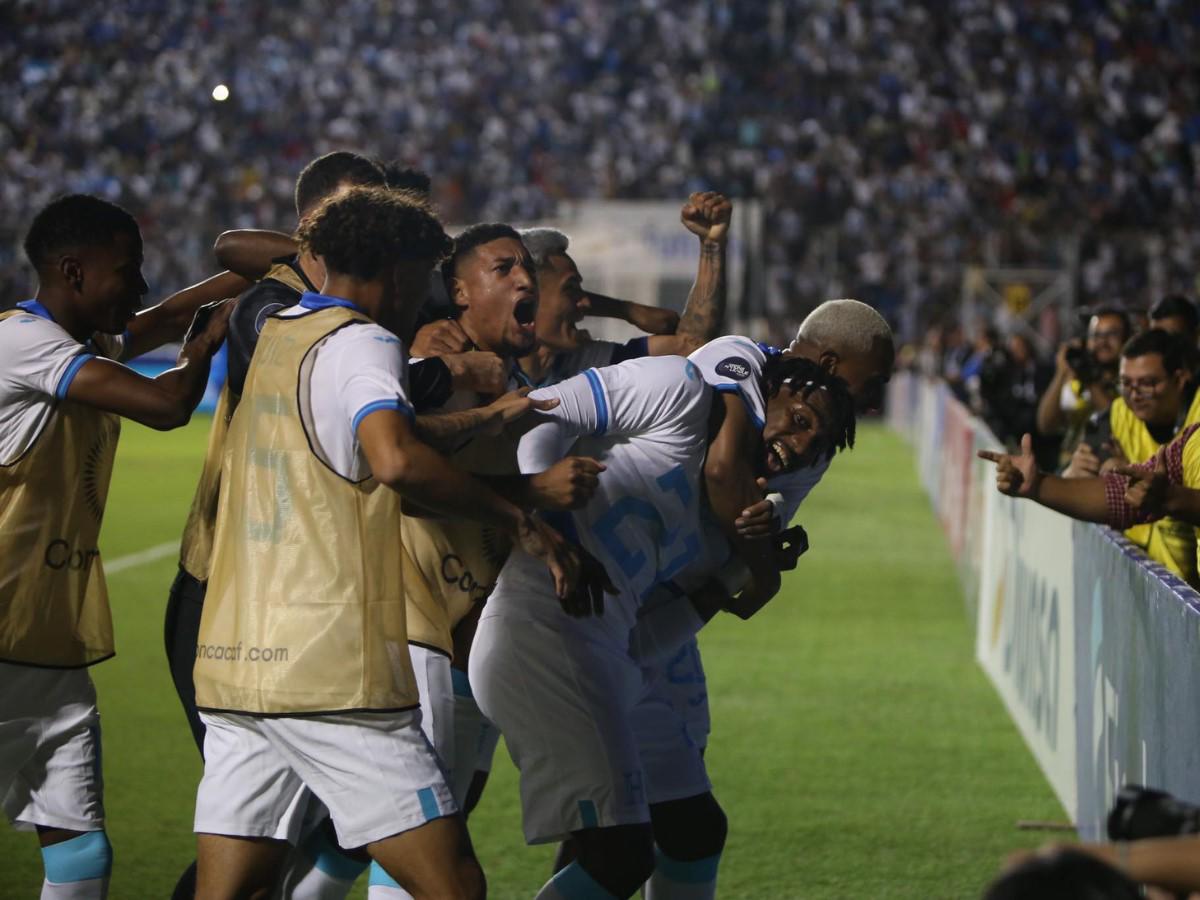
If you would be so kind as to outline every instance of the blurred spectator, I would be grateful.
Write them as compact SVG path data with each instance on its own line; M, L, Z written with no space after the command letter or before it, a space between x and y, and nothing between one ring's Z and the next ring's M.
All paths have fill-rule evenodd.
M764 197L767 275L783 307L770 313L797 319L839 282L885 309L948 310L958 302L964 261L1071 268L1082 301L1117 295L1144 308L1149 296L1195 292L1200 227L1196 217L1200 111L1200 10L1186 0L1136 4L1088 0L956 0L912 2L673 0L465 0L455 3L306 0L277 4L129 0L86 9L68 0L18 0L0 5L0 121L0 289L6 302L27 295L31 280L17 253L19 229L51 195L85 190L125 204L139 217L150 249L146 275L159 285L192 283L211 266L207 248L222 229L290 222L290 185L307 159L342 147L424 168L434 176L435 198L448 221L528 219L552 215L560 199L589 197L662 198L717 184L734 195Z
M1150 309L1149 315L1151 327L1157 329L1180 335L1195 349L1200 333L1200 317L1194 304L1186 297L1179 295L1172 295L1163 298Z

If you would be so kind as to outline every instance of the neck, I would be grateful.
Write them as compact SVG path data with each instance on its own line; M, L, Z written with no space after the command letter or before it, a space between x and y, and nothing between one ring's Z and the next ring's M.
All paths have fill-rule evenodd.
M77 342L83 343L92 337L94 330L76 311L71 299L72 294L69 289L52 286L40 286L34 299L45 307L53 317L56 323L61 327Z
M556 352L552 349L542 344L538 344L534 352L518 359L517 364L525 375L534 383L538 383L551 368Z
M326 271L323 262L309 252L302 252L298 258L298 262L301 269L311 284L320 287L326 279Z

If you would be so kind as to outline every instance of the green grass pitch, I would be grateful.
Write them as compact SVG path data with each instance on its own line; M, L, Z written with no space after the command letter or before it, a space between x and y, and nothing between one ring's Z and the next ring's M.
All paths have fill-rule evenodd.
M911 452L898 438L878 425L861 428L858 449L839 460L801 512L813 546L778 598L748 624L724 616L704 632L702 643L714 723L708 758L716 793L730 816L730 835L721 870L721 898L975 898L1010 849L1038 844L1044 836L1014 831L1017 819L1063 820L1065 816L972 657L972 641L946 545L916 480ZM102 712L108 826L116 857L110 898L167 898L176 877L192 857L191 815L200 766L167 674L162 639L163 611L176 564L170 556L116 573L110 579L119 655L94 669ZM199 416L189 427L166 435L125 424L101 540L107 561L178 538L198 472L209 420ZM550 848L525 848L520 837L515 773L502 749L489 788L470 828L494 898L532 898L549 873ZM0 824L0 898L36 898L42 879L35 838Z

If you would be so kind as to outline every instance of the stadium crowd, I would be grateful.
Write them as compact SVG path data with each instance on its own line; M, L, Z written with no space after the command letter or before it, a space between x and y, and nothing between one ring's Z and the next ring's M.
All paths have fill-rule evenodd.
M1132 304L1171 291L1194 292L1200 237L1195 215L1200 118L1195 62L1200 56L1200 11L1184 0L1137 4L1072 0L1053 2L736 2L665 0L428 3L307 0L292 5L129 1L81 17L70 0L6 3L0 13L0 196L9 214L0 226L0 293L7 298L28 282L19 255L22 222L62 189L96 193L133 209L149 240L147 275L154 286L196 282L211 237L228 226L288 223L291 183L312 152L346 145L436 173L435 198L447 222L549 218L562 198L672 198L715 183L732 196L764 198L769 312L797 319L824 294L860 295L888 313L948 307L958 296L963 261L1046 265L1075 271L1084 302L1120 296ZM210 92L226 84L229 99L217 103Z

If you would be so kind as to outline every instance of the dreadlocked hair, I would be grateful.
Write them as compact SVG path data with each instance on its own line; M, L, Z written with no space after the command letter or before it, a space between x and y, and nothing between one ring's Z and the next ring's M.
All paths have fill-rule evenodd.
M855 403L847 384L844 380L827 372L815 362L801 357L787 357L780 353L769 357L764 365L762 377L764 397L768 399L777 395L781 388L786 385L798 391L806 398L817 389L826 391L830 400L830 411L832 419L828 424L830 432L830 447L825 456L826 460L832 459L835 453L854 446L856 427Z

